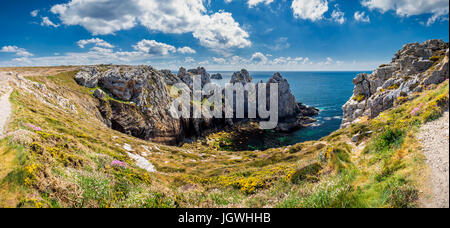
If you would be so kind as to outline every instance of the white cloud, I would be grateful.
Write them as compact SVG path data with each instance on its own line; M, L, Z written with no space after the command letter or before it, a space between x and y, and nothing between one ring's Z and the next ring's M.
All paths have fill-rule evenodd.
M186 46L187 47L179 48L178 47L178 52L182 54L195 54L196 52L195 50L191 48Z
M328 4L327 0L294 0L292 3L291 7L293 10L295 19L296 18L300 18L305 20L310 19L308 20L315 21L320 20L322 19L324 14L328 11Z
M443 20L448 19L449 7L449 0L403 0L399 1L395 0L363 0L362 5L372 10L377 10L384 13L390 10L395 11L397 15L406 17L424 14L432 14L432 17L427 21L428 26L438 20Z
M30 13L30 14L32 17L36 17L38 15L39 11L40 10L35 10Z
M59 25L54 23L47 17L42 17L42 19L41 26L54 27L56 28L60 26Z
M332 19L336 22L340 24L344 24L346 20L345 17L345 13L340 10L337 4L335 6L336 9L334 9L331 15Z
M25 57L30 57L34 55L26 50L27 49L16 47L18 46L3 46L0 50L0 52L7 53L14 53L18 56Z
M274 1L275 0L248 0L247 3L250 8L251 8L261 3L263 3L267 5L268 5Z
M202 21L203 26L198 26L193 33L193 36L199 40L201 45L215 50L219 49L221 51L230 49L231 48L243 48L251 46L251 42L248 40L249 34L241 28L238 23L234 21L231 13L221 12L220 13L216 13L208 17L210 19Z
M266 64L268 60L268 58L263 54L259 52L255 52L257 53L254 53L250 59L251 62L258 64Z
M146 40L144 39L133 46L134 49L140 52L145 53L152 55L167 55L170 53L175 53L177 49L174 46L163 43L158 42L154 40Z
M298 57L294 58L290 57L278 57L272 61L272 65L301 65L310 64L310 61L308 57L304 58L305 57Z
M186 57L184 60L185 63L195 63L196 62L194 58L190 57Z
M192 33L195 38L199 39L201 45L214 49L226 50L232 48L241 48L250 46L249 35L233 18L231 13L220 11L210 15L203 4L204 0L130 0L126 1L120 0L71 0L69 3L56 5L51 8L51 12L58 15L64 25L79 25L84 27L94 35L99 34L110 34L122 30L130 29L140 24L151 30L167 33L177 34L186 33Z
M102 39L96 38L90 38L92 39L82 40L78 41L77 44L80 48L85 48L86 45L90 44L94 44L96 46L107 48L114 48L114 46L107 42Z
M356 11L354 14L354 18L356 21L361 22L370 23L370 17L363 12Z
M215 63L220 64L225 64L226 62L227 61L223 58L219 58L213 57L212 59Z

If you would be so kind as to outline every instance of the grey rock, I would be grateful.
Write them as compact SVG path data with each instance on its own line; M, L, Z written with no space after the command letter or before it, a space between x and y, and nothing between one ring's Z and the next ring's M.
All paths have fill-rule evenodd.
M74 78L77 83L83 86L90 88L94 88L97 86L100 75L96 67L85 67L75 75L75 78Z
M353 81L355 86L353 96L343 107L343 118L342 127L347 126L363 115L367 115L371 118L374 118L384 111L393 107L396 99L400 96L409 96L416 92L420 92L429 85L441 83L449 78L448 65L448 50L449 44L441 40L431 40L421 43L413 43L404 45L394 56L391 63L387 64L381 66L370 74L358 74ZM436 55L443 56L445 52L443 60L437 63L429 60L430 57ZM366 99L358 101L354 99L359 95L364 95Z
M220 80L224 79L223 78L221 74L220 73L216 73L216 74L211 75L211 79Z
M252 82L252 78L249 73L246 69L243 69L239 72L234 72L230 80L230 83L234 84L239 82L243 84L251 83Z
M105 92L104 92L100 89L96 89L93 94L94 96L95 97L99 99L104 99L106 96Z
M361 138L361 135L359 134L354 135L351 139L351 140L353 143L357 143Z
M282 77L280 73L275 73L267 82L267 84L276 83L278 84L278 91L279 113L279 118L285 118L295 116L299 113L299 108L294 96L290 90L290 86L286 79ZM268 96L269 100L270 98L269 93Z

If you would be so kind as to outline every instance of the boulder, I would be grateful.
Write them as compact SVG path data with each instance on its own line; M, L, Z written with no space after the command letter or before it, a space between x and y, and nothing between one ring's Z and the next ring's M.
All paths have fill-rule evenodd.
M106 96L105 92L104 92L100 89L96 89L93 94L94 96L95 97L99 99L104 99Z
M97 87L98 81L100 75L97 68L95 67L85 67L75 75L75 78L74 78L77 83L81 85L89 88L93 88Z
M220 80L224 79L223 78L221 74L219 73L215 73L217 74L212 74L211 77L211 79Z

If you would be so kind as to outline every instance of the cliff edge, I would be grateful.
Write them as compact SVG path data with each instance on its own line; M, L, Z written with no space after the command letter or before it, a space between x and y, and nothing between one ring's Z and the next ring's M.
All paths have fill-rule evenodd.
M395 54L391 63L382 65L376 70L370 74L359 74L353 81L354 86L355 84L353 95L350 99L343 107L343 119L342 126L343 128L353 123L358 122L360 117L366 116L370 118L375 118L382 112L405 102L413 99L428 86L441 83L449 78L449 44L441 40L429 40L422 43L412 43L404 45L402 49Z

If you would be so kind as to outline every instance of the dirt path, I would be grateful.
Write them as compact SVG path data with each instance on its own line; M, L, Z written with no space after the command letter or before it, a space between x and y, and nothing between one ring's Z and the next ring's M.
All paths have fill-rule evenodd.
M0 73L0 139L4 137L3 136L7 122L11 112L11 105L9 101L9 96L11 92L11 87L9 86L8 77L7 75L1 72Z
M449 208L449 112L447 111L444 116L437 120L427 124L422 127L418 137L423 146L424 152L427 158L427 163L431 169L431 179L430 183L432 192L430 196L425 196L426 198L422 200L423 207L430 208Z

